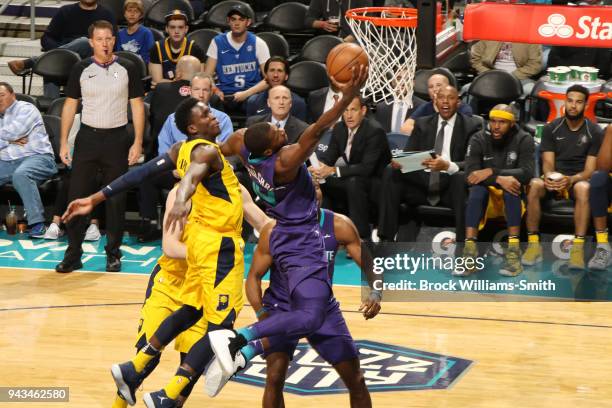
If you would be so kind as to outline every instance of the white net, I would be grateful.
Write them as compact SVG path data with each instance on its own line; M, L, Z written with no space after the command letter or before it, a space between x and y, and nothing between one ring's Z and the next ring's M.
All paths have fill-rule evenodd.
M357 40L368 56L369 60L369 73L367 81L361 94L366 98L370 98L376 103L386 99L388 102L401 101L412 106L413 83L416 66L417 47L416 40L416 27L403 25L407 19L417 20L412 9L372 7L370 8L348 10L347 19ZM368 17L368 19L362 19L358 17Z

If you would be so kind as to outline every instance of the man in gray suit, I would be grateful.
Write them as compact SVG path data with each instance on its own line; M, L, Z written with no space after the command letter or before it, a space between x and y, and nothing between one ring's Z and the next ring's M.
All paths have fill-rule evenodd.
M264 122L270 122L285 130L287 134L288 143L295 143L303 132L309 125L290 114L292 103L291 91L286 87L282 85L278 85L269 90L268 105L271 109L271 113L249 117L246 123L247 127L255 123Z

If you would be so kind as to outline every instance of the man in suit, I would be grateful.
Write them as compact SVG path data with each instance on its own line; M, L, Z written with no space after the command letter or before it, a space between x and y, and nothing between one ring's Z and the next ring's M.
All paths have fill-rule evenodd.
M356 96L346 109L343 115L343 120L334 127L328 150L323 155L319 167L313 166L311 170L316 178L325 179L325 183L320 186L324 192L324 207L330 208L330 203L339 201L347 203L349 216L356 225L361 238L369 240L371 235L368 217L369 213L369 196L375 197L374 188L380 184L374 180L381 176L383 169L390 163L391 155L385 132L377 122L366 117L367 109L365 102Z
M451 207L455 214L455 224L458 242L464 240L465 230L465 204L466 190L465 177L463 171L465 158L470 137L482 128L479 120L456 111L459 105L458 91L448 84L440 90L436 96L436 106L439 113L417 119L415 126L406 148L407 151L435 151L436 158L427 159L423 162L424 170L406 173L399 172L401 166L395 161L390 168L385 169L382 181L379 209L378 235L382 240L393 241L398 229L400 204L404 201L411 206L440 204ZM416 240L415 235L408 240Z
M322 114L330 109L334 106L334 104L342 98L342 93L334 88L330 80L330 86L318 89L310 92L307 99L308 109L308 119L309 123L315 122Z
M387 133L403 133L402 128L403 123L410 118L410 115L421 105L427 103L426 101L414 95L412 97L412 107L408 107L407 103L400 101L396 101L392 100L379 102L376 106L375 118Z
M288 79L290 72L290 67L288 61L284 58L280 56L273 56L267 60L264 66L264 73L266 81L271 88L280 85L284 85ZM246 104L246 112L247 116L252 116L271 113L268 104L268 89L248 98ZM291 115L303 121L306 121L307 113L306 105L304 99L292 91L291 93L292 104L291 109Z
M279 85L269 90L267 105L271 109L271 113L249 117L246 123L247 127L255 123L264 122L270 122L284 129L287 135L287 139L289 144L296 142L301 134L309 125L291 114L292 100L291 91L283 85Z

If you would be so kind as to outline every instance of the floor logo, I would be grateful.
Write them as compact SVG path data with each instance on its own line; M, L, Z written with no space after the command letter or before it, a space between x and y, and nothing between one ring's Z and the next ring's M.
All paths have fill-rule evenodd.
M372 392L435 389L446 389L471 365L472 361L463 359L365 340L360 340L355 342L360 353L360 361L368 389ZM299 343L287 373L285 392L301 395L321 395L348 392L335 370L318 356L308 343ZM264 386L266 375L266 365L263 357L257 357L232 380L246 384Z

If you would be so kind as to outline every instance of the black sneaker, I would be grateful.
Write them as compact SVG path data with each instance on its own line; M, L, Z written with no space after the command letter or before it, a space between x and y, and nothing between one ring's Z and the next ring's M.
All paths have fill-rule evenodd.
M72 261L64 259L63 261L56 265L55 270L59 273L68 273L78 269L81 269L83 266L79 258L79 260Z
M119 254L119 256L107 254L106 271L111 272L119 272L121 269L122 264L121 261L121 254Z
M111 374L116 384L119 395L127 401L129 405L135 405L136 401L135 392L144 380L144 376L137 372L132 361L118 364L114 364L111 368Z

